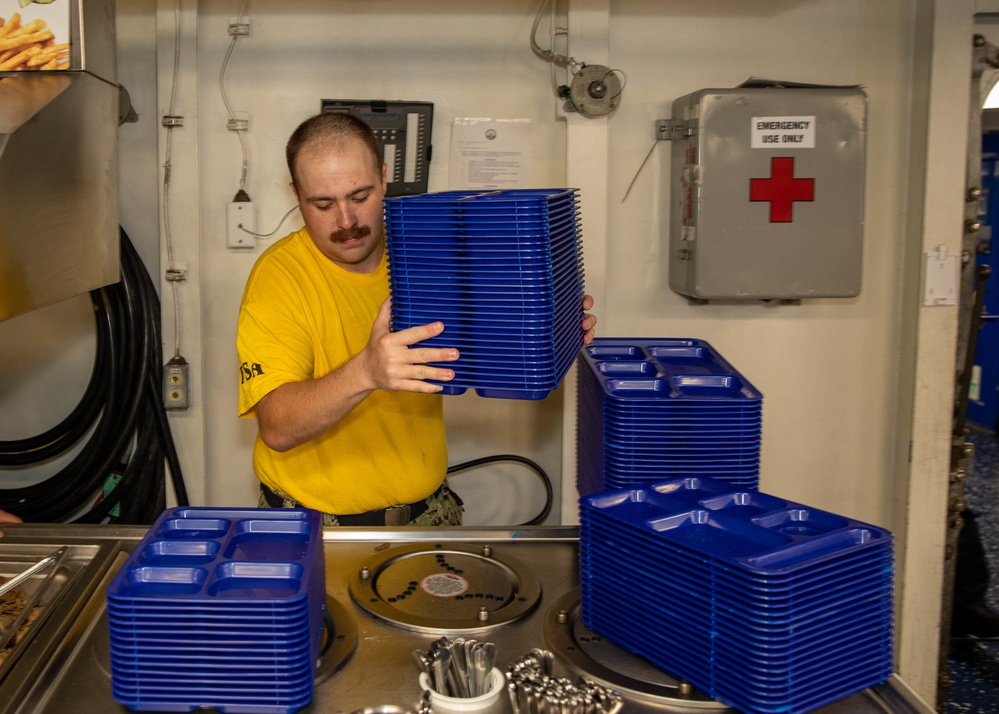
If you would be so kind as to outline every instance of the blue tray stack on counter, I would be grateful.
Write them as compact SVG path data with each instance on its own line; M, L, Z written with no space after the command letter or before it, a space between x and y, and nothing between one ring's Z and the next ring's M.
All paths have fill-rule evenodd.
M581 618L594 632L692 684L719 701L747 713L778 714L808 712L882 682L891 676L893 664L893 535L887 530L755 491L734 491L728 482L707 478L670 479L642 488L614 490L581 498L580 552Z
M230 714L287 714L312 702L316 665L323 633L326 590L321 518L318 512L306 509L235 509L182 507L167 510L160 516L109 585L106 592L111 658L112 690L114 700L135 711L185 712L206 706Z
M582 345L582 331L584 283L577 189L511 189L495 191L452 191L385 199L385 217L392 309L392 328L396 331L436 321L444 322L444 332L418 346L458 348L461 356L457 362L434 364L454 369L456 378L442 385L444 394L460 394L472 388L484 398L542 399L557 388Z
M700 339L596 338L581 351L577 395L577 489L583 495L676 477L703 476L725 480L735 487L757 489L759 480L759 464L762 433L762 394L709 344Z

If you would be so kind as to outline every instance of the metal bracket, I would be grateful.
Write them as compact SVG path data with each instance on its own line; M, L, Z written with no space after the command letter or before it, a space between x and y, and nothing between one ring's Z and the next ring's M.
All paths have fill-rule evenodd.
M176 263L170 265L166 270L163 277L169 282L184 282L187 278L188 269L186 263Z
M656 140L681 140L696 134L694 123L681 121L676 121L672 119L658 119L655 123Z
M138 122L138 116L131 102L129 94L125 86L118 84L119 96L119 126L126 122Z

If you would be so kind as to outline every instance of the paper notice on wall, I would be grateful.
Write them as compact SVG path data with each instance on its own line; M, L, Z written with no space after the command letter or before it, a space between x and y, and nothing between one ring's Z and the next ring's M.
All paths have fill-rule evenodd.
M0 71L68 70L70 61L70 18L72 0L0 0Z
M531 158L530 137L530 119L457 118L453 121L451 130L448 185L450 189L498 189L525 188L529 186Z

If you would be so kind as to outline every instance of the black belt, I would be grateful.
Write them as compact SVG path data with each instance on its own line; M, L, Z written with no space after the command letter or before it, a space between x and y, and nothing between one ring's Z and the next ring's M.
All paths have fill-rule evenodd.
M342 526L350 527L357 526L401 526L406 525L427 511L429 499L442 494L445 488L443 483L434 493L422 500L408 504L398 505L358 514L335 515L337 522ZM269 506L277 508L285 507L286 498L261 482L261 491L265 500ZM298 507L302 506L295 502Z

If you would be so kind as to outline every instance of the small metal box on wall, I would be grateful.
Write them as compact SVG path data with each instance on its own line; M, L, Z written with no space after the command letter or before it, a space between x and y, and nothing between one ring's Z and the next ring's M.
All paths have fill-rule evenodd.
M667 259L670 290L697 299L795 299L857 296L861 288L866 118L866 95L859 88L780 85L700 90L673 101L671 119L657 122L659 135L672 140L669 250Z

